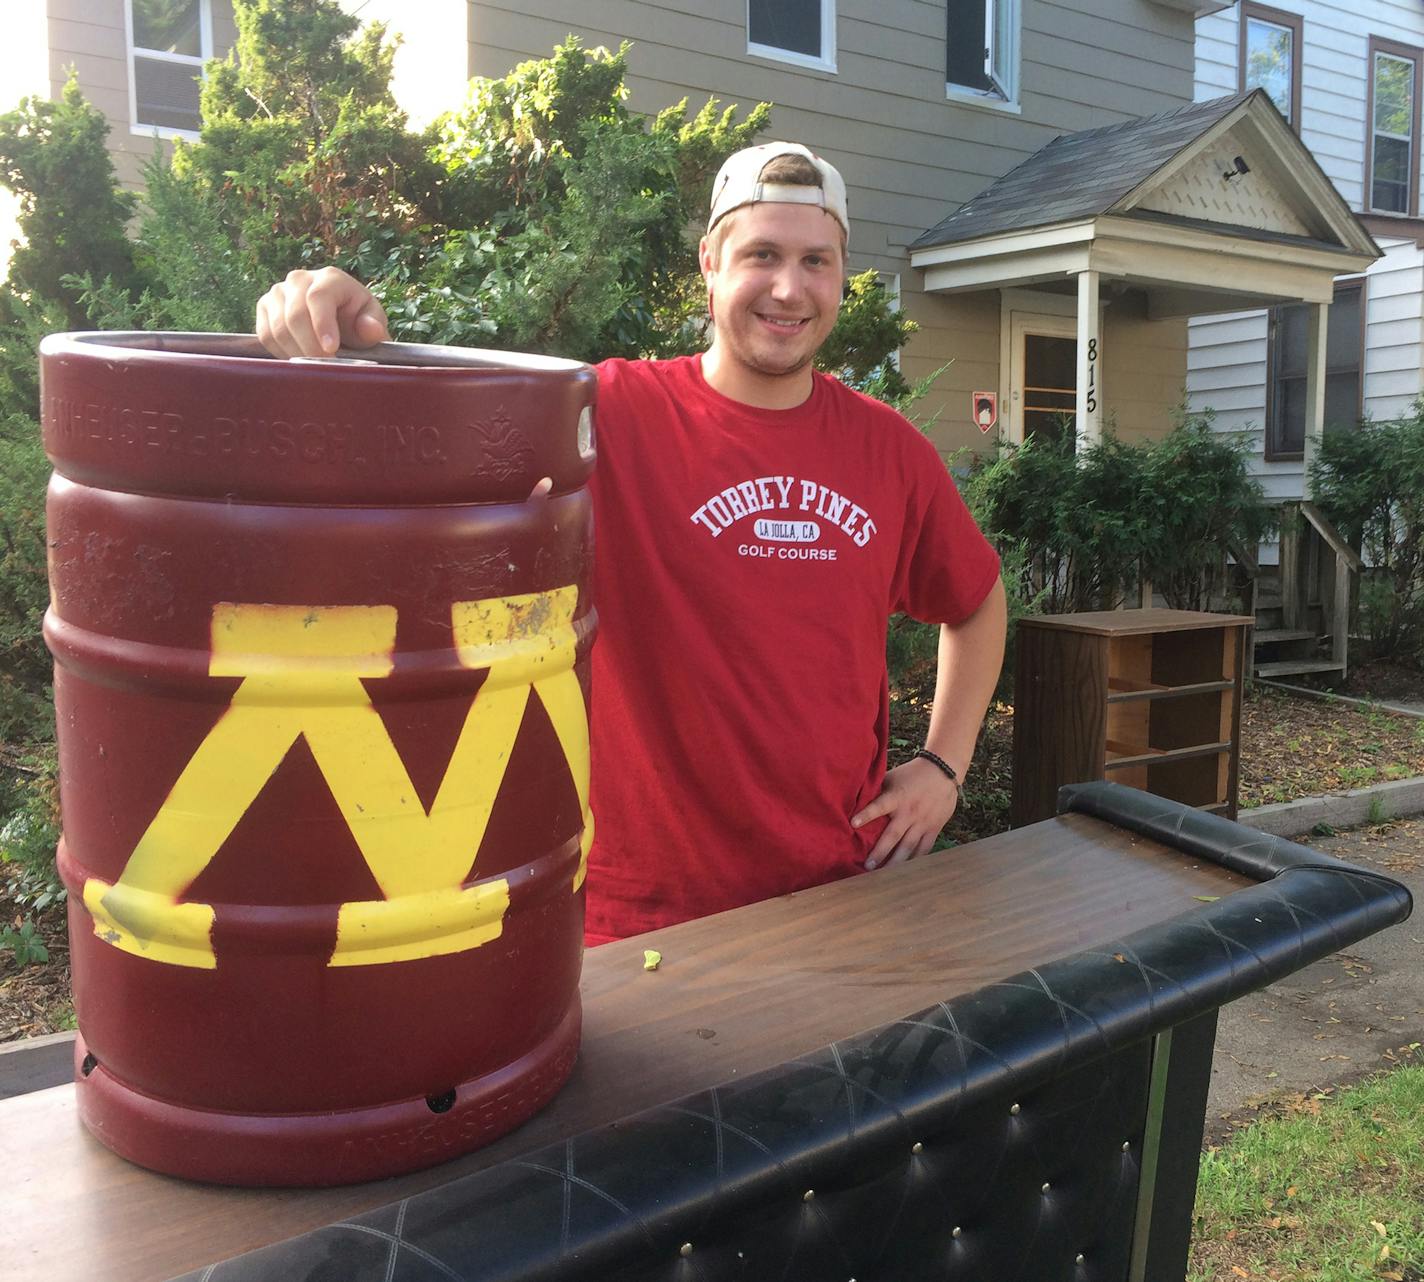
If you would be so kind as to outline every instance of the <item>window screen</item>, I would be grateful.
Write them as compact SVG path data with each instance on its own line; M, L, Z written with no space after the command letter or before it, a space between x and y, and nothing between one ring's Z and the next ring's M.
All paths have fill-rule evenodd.
M133 38L132 69L134 88L135 125L197 131L200 124L199 102L201 73L204 57L201 0L130 0Z
M1306 421L1307 333L1309 309L1305 304L1274 308L1271 319L1270 360L1272 371L1271 404L1267 435L1268 456L1287 456L1303 454ZM1328 313L1326 346L1325 421L1326 426L1353 426L1359 421L1361 401L1361 287L1357 282L1338 287Z
M1414 129L1415 61L1376 50L1373 71L1371 203L1374 210L1405 213L1410 211L1410 192L1413 169Z

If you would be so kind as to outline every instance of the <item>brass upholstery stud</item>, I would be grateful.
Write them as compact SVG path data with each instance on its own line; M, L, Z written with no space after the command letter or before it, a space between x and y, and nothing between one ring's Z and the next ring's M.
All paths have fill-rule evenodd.
M1020 1106L1018 1103L1014 1103L1009 1110L1011 1115L1017 1116L1020 1112Z
M685 1242L680 1248L679 1254L683 1257L687 1257L691 1255L693 1250L693 1245L689 1242Z
M803 1195L803 1202L809 1203L815 1199L815 1193L814 1189L808 1189Z
M911 1153L917 1155L923 1152L923 1144L920 1142L915 1142L912 1146Z

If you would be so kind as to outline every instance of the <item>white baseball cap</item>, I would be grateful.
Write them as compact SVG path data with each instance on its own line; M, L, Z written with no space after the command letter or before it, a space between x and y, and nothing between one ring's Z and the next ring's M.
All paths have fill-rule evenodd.
M743 206L761 202L817 205L835 217L848 237L849 233L845 183L837 169L802 145L788 142L773 142L744 149L735 153L724 162L713 184L708 231L725 215ZM794 155L804 158L814 166L821 178L820 186L761 181L761 173L770 162L784 155Z

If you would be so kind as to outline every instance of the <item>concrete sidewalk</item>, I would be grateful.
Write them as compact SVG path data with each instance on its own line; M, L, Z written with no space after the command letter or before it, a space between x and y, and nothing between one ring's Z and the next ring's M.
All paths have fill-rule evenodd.
M1212 1142L1248 1120L1256 1107L1272 1099L1342 1085L1401 1063L1424 1063L1424 822L1424 818L1414 818L1322 837L1296 835L1294 839L1351 862L1376 869L1404 883L1415 897L1416 913L1410 920L1314 964L1279 983L1222 1008L1205 1129ZM1249 823L1257 816L1247 813L1241 819Z

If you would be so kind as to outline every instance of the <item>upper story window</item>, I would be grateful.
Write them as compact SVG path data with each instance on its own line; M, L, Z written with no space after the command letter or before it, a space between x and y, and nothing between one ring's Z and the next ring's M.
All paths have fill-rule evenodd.
M1368 207L1374 211L1418 215L1419 158L1420 97L1419 92L1420 50L1378 38L1370 39L1369 142L1367 157L1367 179Z
M1300 15L1247 2L1241 5L1239 80L1241 91L1261 87L1287 120L1299 132L1303 22Z
M131 119L136 132L196 134L200 126L199 103L202 66L212 55L212 32L210 0L129 0L126 6L129 30Z
M747 0L748 53L754 54L820 70L835 71L835 0Z
M1018 32L1018 0L947 0L946 82L948 91L977 95L1013 103L1017 92Z

